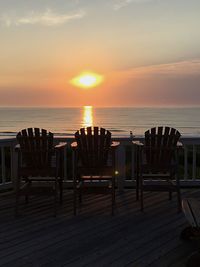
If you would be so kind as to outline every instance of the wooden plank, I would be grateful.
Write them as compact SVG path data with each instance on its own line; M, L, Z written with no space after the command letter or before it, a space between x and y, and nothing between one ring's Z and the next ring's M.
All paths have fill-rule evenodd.
M53 248L57 247L55 238L53 238ZM99 225L96 225L97 227L97 231L100 232L100 236L102 236L101 229L99 229ZM106 235L104 236L108 236L108 234L109 233L111 234L113 233L110 233L110 230L112 229L108 229L108 231L109 232L107 233L104 231L102 232ZM59 251L62 247L63 246L59 247L57 253L56 251L56 255L58 254L59 257ZM84 237L82 241L79 239L79 243L83 244L81 243L84 241L85 237L84 235ZM87 240L91 237L89 236L88 236L88 232L86 232L85 235L86 235L87 234ZM73 247L73 241L70 241L70 243ZM41 255L44 255L44 251L40 252L43 254ZM91 233L91 236L95 235L93 234L95 233ZM66 255L66 250L64 254ZM107 222L106 225L107 226L108 226ZM94 227L95 225L95 224L93 225ZM142 224L141 227L142 229ZM89 249L88 251L90 251ZM130 221L129 222L130 224ZM63 245L64 247L64 244Z
M200 227L200 201L196 200L198 199L190 198L186 198L182 200L182 205L183 211L187 220L193 228L194 227Z
M162 262L166 259L175 266L176 261L180 262L183 248L188 253L187 245L179 240L179 234L186 224L186 220L182 214L176 212L176 197L171 201L167 201L167 194L153 193L148 192L144 194L146 205L145 213L139 212L139 203L134 201L135 197L135 190L127 190L122 194L117 194L116 215L110 217L109 196L95 195L95 197L90 195L84 195L83 207L75 218L72 214L72 192L69 190L64 192L64 205L59 207L58 218L52 218L51 200L43 197L30 199L30 203L23 206L23 214L20 219L15 219L13 215L13 208L14 198L11 196L0 197L0 216L2 220L0 222L0 265L5 267L42 266L95 266L134 266L145 267L151 265L155 267L159 266L158 262ZM191 197L198 196L200 190L190 190L182 194L186 197Z

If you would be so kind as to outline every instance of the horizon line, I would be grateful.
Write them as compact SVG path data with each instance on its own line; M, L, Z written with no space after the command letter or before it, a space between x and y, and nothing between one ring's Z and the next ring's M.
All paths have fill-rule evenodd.
M149 105L139 106L126 106L122 105L110 106L102 106L88 105L70 106L49 106L41 105L37 106L37 105L30 106L26 106L22 105L23 106L17 105L0 105L0 108L82 108L88 106L90 106L96 108L199 108L199 105L153 105L147 106Z

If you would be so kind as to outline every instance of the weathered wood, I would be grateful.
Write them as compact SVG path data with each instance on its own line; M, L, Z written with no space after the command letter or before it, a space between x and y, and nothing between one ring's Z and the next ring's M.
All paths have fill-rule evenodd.
M141 209L142 211L144 206L143 199L143 190L160 191L168 191L171 200L171 194L173 191L177 193L178 209L181 210L181 201L179 183L179 177L175 177L177 170L177 161L176 156L177 144L179 139L181 135L176 129L168 127L163 127L155 127L145 132L145 138L143 146L140 142L134 142L132 143L138 147L139 158L139 175L137 175L138 182L137 183L137 192L140 186ZM157 180L159 183L152 183L151 180ZM165 184L160 184L161 180ZM179 143L177 147L181 147Z
M85 128L82 128L78 131L75 134L76 143L72 143L72 148L75 154L74 158L75 160L74 165L75 163L74 172L75 170L74 178L74 212L76 215L76 193L78 189L80 203L82 198L82 188L87 188L87 181L92 182L93 179L97 180L101 182L106 180L110 182L106 185L105 190L109 189L112 195L112 213L113 215L115 192L115 153L113 152L119 144L118 142L112 143L111 138L111 133L103 128L95 127L89 127ZM108 162L109 154L111 155L111 162Z
M200 201L196 200L198 199L191 198L187 198L182 200L182 204L183 210L187 220L191 225L193 227L199 228L200 230Z
M44 195L54 195L54 200L55 214L56 212L57 186L58 181L59 182L60 188L60 201L62 198L62 191L63 171L63 167L61 154L63 149L66 145L66 143L60 144L54 147L53 144L53 135L50 131L49 133L44 129L34 128L23 129L23 130L17 134L17 140L19 144L16 146L16 150L18 153L18 174L16 190L16 216L18 213L18 209L19 199L21 195L25 195L27 202L29 195L38 193ZM46 181L51 182L51 185L46 186L45 190ZM52 162L53 156L55 159L55 163L53 166ZM38 184L35 186L35 182Z
M166 201L167 196L163 194L146 192L144 194L147 209L145 213L138 212L138 206L134 199L134 194L132 190L127 190L123 194L117 194L116 199L116 210L114 218L109 215L108 199L109 195L84 195L83 207L81 213L74 217L72 212L73 208L73 193L68 190L64 192L63 200L63 206L58 207L58 215L56 219L51 216L51 204L48 197L41 197L33 198L31 202L27 205L21 205L27 215L17 219L13 217L14 196L0 196L0 265L4 267L47 266L134 266L145 267L149 266L156 267L161 266L165 267L170 266L183 266L190 254L194 249L191 243L184 242L179 239L179 235L181 231L186 225L185 217L180 213L176 213L176 205L175 201ZM195 198L199 196L199 190L183 191L183 197L193 197Z

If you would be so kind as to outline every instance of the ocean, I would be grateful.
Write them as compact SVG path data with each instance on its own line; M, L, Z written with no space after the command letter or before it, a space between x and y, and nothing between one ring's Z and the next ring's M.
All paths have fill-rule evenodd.
M82 127L93 126L100 126L110 130L113 136L120 137L129 137L131 130L135 136L142 135L148 129L155 126L170 126L178 129L183 136L191 136L200 137L200 108L196 107L180 108L134 108L130 107L124 108L119 107L105 108L97 108L89 106L77 108L38 108L0 107L0 138L14 137L18 131L25 128L32 127L36 127L43 128L55 133L55 136L73 136L75 131Z

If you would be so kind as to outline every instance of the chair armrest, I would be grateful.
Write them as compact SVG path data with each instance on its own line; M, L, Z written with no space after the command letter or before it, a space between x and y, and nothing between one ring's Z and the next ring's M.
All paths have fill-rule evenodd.
M14 147L16 153L17 152L20 150L20 144L15 145L15 149Z
M120 142L112 142L111 147L112 148L117 148L119 146ZM72 149L76 149L77 147L77 142L73 142L72 144L71 142L71 147Z
M71 148L74 149L72 150L77 149L77 145L78 147L77 142L73 142L72 144L71 142Z
M141 147L145 145L140 141L138 140L134 140L136 141L132 141L132 144L137 146L141 146Z
M111 149L116 149L120 144L120 142L114 141L111 143Z
M54 147L56 150L60 150L65 148L67 144L66 142L60 142L59 144L54 146Z

